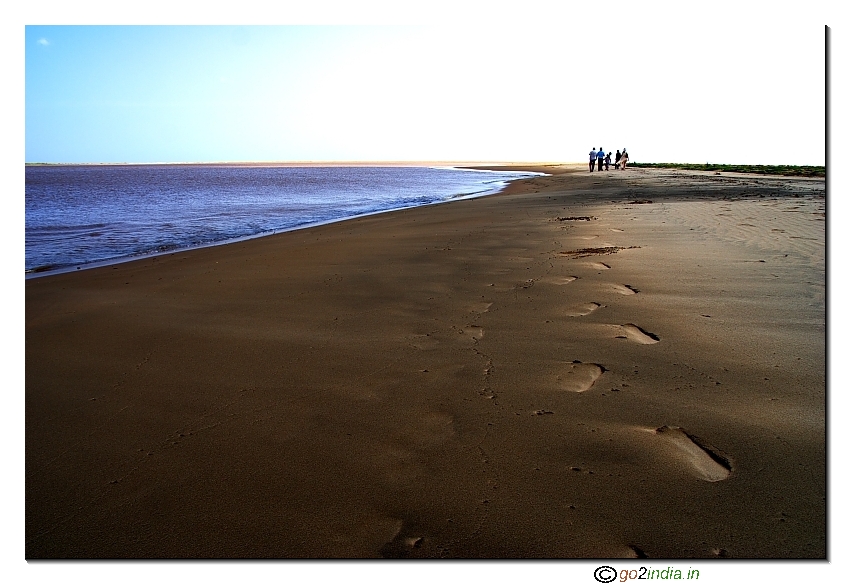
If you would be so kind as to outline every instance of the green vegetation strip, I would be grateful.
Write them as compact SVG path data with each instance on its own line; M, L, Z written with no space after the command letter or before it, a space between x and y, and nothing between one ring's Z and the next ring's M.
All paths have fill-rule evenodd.
M669 163L629 163L629 167L648 168L664 168L709 171L726 172L734 172L756 174L813 177L825 177L825 166L798 166L776 165L741 165L719 164L691 164Z

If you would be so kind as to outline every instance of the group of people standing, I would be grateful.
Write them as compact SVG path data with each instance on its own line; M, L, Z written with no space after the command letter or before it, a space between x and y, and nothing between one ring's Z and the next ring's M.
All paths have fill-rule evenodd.
M594 166L598 167L598 171L602 171L604 163L606 172L608 170L611 163L611 153L609 152L606 154L600 146L598 152L595 147L589 154L590 157L589 162L590 173L594 171ZM629 159L628 153L624 147L622 153L618 150L616 151L615 164L615 169L624 170L627 164Z

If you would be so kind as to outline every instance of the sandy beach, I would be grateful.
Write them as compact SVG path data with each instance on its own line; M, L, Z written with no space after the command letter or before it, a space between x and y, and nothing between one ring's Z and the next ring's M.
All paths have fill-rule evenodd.
M392 212L236 243L26 281L26 558L628 558L824 558L826 554L826 437L825 180L638 168L589 173L580 165L513 166L551 174L514 183L498 195Z

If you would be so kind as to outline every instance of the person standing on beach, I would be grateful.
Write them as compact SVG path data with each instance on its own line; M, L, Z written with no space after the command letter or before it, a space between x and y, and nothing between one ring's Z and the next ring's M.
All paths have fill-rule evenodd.
M610 150L606 155L604 160L605 162L605 170L608 171L611 163L611 155Z
M602 171L602 168L605 155L603 149L600 147L599 151L597 153L598 171Z
M592 151L589 154L590 158L589 163L590 172L593 172L596 161L596 151L595 146Z
M629 155L624 147L623 150L620 160L620 169L623 170L625 169L629 159Z
M621 153L618 149L616 152L615 161L615 169L618 169L621 158Z

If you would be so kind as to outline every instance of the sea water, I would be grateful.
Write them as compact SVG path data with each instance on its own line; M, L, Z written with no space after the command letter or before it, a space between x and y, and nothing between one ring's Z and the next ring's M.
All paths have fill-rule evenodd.
M476 171L428 167L371 167L365 166L285 167L173 165L138 165L38 166L26 166L25 270L28 276L72 270L149 255L229 242L378 212L437 203L460 197L479 196L499 191L508 181L533 173Z

